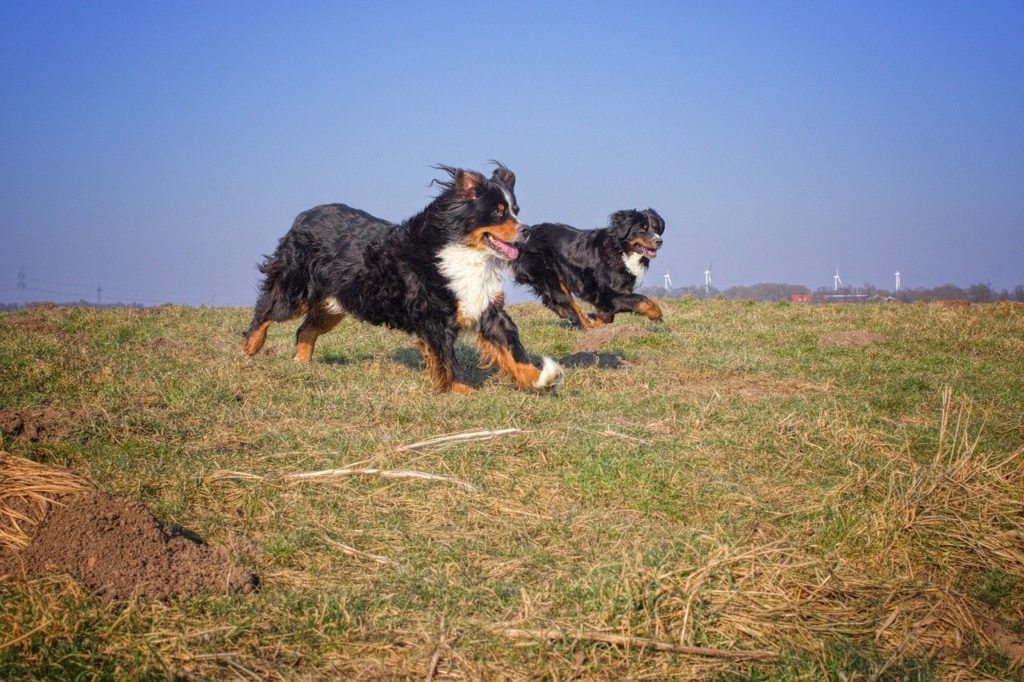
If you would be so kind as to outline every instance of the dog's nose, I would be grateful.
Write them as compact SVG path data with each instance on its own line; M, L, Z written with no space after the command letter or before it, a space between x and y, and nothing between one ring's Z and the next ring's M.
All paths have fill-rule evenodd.
M529 226L524 224L520 224L517 231L517 241L525 243L529 240L530 236L530 230Z
M656 235L652 241L657 247L661 246L663 242L663 238L661 236L657 235Z

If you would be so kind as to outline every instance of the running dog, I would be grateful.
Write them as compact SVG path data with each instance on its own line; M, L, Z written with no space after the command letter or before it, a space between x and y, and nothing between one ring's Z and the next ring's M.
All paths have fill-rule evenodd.
M450 179L434 181L442 191L422 212L397 225L342 204L321 205L300 214L273 254L258 267L264 277L250 326L243 336L242 350L254 356L264 344L269 324L305 317L296 334L295 360L310 361L318 337L334 328L347 314L374 325L382 325L412 334L423 353L429 377L435 390L469 395L474 389L456 380L455 342L461 331L475 331L483 367L497 366L522 389L558 390L565 372L555 360L544 356L541 368L535 367L520 340L518 329L504 308L502 277L508 263L516 261L529 232L518 216L519 207L514 194L515 174L497 162L491 179L475 171L438 166Z
M563 224L545 223L530 227L530 241L520 247L520 256L510 264L516 282L529 286L541 299L544 305L574 325L589 328L612 322L616 313L632 312L660 322L663 314L656 302L633 291L641 285L649 265L663 243L664 221L654 209L617 211L610 216L608 226L600 229L582 230ZM585 315L575 298L576 296L596 307L596 312Z

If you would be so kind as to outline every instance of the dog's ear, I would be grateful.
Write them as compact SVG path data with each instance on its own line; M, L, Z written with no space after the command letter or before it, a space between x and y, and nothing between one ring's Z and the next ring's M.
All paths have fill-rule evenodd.
M614 236L621 240L625 240L628 236L631 230L639 223L645 222L643 215L639 211L633 210L622 210L614 213L609 216L609 229Z
M665 222L663 219L654 209L649 208L643 211L648 227L659 235L663 235L665 228Z
M516 178L515 174L508 168L499 162L492 160L491 163L495 164L496 167L492 175L492 181L497 181L504 185L510 190L514 190Z
M485 182L484 176L474 171L458 169L453 176L453 181L452 185L456 198L462 200L472 200L476 198L479 187Z

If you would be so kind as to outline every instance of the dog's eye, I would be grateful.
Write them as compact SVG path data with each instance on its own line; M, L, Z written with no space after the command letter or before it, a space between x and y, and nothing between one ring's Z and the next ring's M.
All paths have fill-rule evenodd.
M492 211L492 215L499 217L505 213L503 212L505 212L503 207L497 207Z

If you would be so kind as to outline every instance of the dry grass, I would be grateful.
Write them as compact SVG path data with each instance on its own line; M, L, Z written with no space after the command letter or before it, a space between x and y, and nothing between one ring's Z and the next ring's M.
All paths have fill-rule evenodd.
M24 458L14 456L0 450L0 546L10 549L27 546L31 536L32 528L42 519L49 507L63 496L94 490L91 484L67 469L42 465Z
M982 429L971 432L971 404L956 406L951 389L947 388L943 395L943 407L938 446L934 459L929 464L912 466L893 479L891 501L894 513L902 517L901 532L910 534L921 545L938 554L942 563L966 571L995 568L1024 578L1024 446L1004 457L996 458L977 451Z

